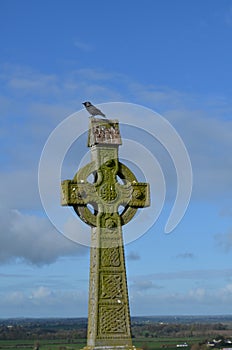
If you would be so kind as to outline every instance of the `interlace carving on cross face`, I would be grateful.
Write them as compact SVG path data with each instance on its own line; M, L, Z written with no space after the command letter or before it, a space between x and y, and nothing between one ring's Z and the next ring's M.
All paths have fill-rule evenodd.
M149 206L149 185L145 183L139 183L134 175L129 168L116 159L109 159L97 168L96 162L94 161L81 168L75 175L73 180L66 180L62 182L62 205L71 205L77 214L84 222L93 227L99 226L103 228L113 229L119 225L126 225L134 216L138 208ZM92 174L94 180L92 183L88 180ZM92 210L89 209L92 205ZM123 210L118 210L123 207Z

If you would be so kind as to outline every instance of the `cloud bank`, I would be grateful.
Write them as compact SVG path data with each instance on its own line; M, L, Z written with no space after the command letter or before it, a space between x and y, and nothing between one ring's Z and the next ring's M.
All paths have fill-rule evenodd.
M74 243L63 236L56 231L46 218L21 213L17 210L5 210L0 213L1 226L0 239L0 263L5 263L17 260L25 261L25 262L37 265L51 264L57 260L60 256L73 256L86 254L87 249Z

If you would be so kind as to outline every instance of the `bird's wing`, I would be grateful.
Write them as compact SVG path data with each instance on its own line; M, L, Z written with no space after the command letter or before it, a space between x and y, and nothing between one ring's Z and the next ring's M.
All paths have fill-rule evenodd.
M105 115L100 109L96 108L96 112L100 115L105 116Z

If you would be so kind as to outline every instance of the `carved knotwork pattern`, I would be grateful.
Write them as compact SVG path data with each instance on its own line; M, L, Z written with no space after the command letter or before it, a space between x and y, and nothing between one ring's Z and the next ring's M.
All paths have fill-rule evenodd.
M113 274L109 275L102 275L101 284L101 298L110 299L121 298L122 296L122 279L121 275Z
M120 260L120 254L118 246L113 248L102 248L101 251L101 265L104 267L119 267L121 263Z
M102 334L122 333L126 333L127 330L126 325L126 319L125 308L122 304L118 306L102 306L99 311L99 322L100 320L99 327L99 333Z
M102 184L100 194L102 199L103 199L108 202L115 200L117 196L117 193L115 189L115 188L116 187L111 184L107 184L107 183L103 185Z

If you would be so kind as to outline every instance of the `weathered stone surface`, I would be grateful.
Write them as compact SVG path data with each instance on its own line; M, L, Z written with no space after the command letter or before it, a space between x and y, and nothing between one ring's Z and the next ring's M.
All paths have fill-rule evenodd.
M149 185L145 183L139 183L128 167L118 161L118 148L121 143L121 139L118 121L90 118L88 145L91 149L92 161L77 172L73 180L66 180L62 182L62 205L69 205L73 207L79 218L92 227L90 261L89 292L88 331L86 350L101 349L135 349L132 345L129 306L122 234L122 225L127 224L134 216L138 208L148 207L150 202L149 191ZM120 206L124 206L124 210L118 211ZM94 210L88 209L90 204ZM90 182L90 174L93 178Z

